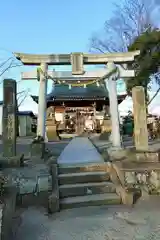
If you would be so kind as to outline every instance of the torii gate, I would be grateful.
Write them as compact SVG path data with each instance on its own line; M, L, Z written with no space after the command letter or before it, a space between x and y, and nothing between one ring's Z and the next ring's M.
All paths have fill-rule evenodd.
M56 79L68 79L72 80L77 78L82 81L85 78L91 79L96 78L105 79L105 83L109 82L108 83L109 96L110 106L110 110L112 126L112 143L113 147L117 148L121 148L121 142L119 124L119 119L118 106L117 95L116 80L120 78L134 78L135 74L134 70L128 70L123 67L125 63L125 65L129 62L133 62L136 56L140 55L140 51L136 51L132 52L121 53L103 54L87 54L79 53L65 54L53 55L55 54L47 55L42 54L37 55L33 54L14 53L15 57L19 60L25 65L40 65L41 69L44 74L40 74L39 94L38 113L37 136L41 136L45 139L46 105L47 83L47 74L51 76ZM72 72L64 72L48 71L48 65L68 65L72 63ZM84 72L84 64L107 64L107 69L104 69L93 71ZM31 71L33 72L22 73L22 80L28 80L37 79L37 71Z

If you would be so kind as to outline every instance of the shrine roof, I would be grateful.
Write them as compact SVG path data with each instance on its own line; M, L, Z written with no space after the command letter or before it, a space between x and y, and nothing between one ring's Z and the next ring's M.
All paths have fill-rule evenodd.
M103 86L99 86L99 87L93 84L92 85L88 85L86 88L82 87L72 87L70 90L69 87L67 85L57 84L54 88L47 96L47 102L54 101L62 101L81 100L104 100L104 101L108 99L108 90ZM32 97L34 101L38 103L38 96L30 96ZM124 99L124 96L121 97Z
M97 86L92 84L92 85L85 87L87 88L81 87L72 87L70 90L68 85L61 84L56 84L54 88L47 96L47 101L53 101L70 100L81 99L88 100L97 99L106 100L104 99L108 98L108 92L105 88L101 86L97 87ZM37 103L38 98L37 96L32 96L32 97Z

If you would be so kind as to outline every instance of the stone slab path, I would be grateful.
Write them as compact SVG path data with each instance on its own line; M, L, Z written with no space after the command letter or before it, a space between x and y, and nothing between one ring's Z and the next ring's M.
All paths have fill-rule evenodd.
M76 165L92 163L100 162L104 162L104 161L101 155L100 155L95 147L87 137L76 137L72 139L62 152L57 160L58 164L63 165Z

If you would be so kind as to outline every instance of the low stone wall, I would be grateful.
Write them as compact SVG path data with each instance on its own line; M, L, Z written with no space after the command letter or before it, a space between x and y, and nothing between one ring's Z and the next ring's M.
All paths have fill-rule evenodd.
M18 195L16 204L19 208L20 207L26 208L35 206L38 207L45 207L47 210L48 206L48 199L50 192L46 191L42 191L37 194L32 193L20 194Z
M119 173L117 173L117 169L113 163L108 162L107 164L106 162L107 167L108 168L106 168L109 174L110 178L110 179L114 185L116 190L117 195L121 198L121 202L126 205L132 205L134 202L135 196L137 192L130 189L127 189L123 184L120 178L119 177Z
M51 167L52 183L52 192L50 196L49 195L48 204L48 209L49 213L54 213L59 211L60 210L59 199L59 194L58 177L58 168L57 164L52 164Z
M17 205L22 207L26 207L30 206L39 205L47 207L48 205L48 200L47 202L48 197L52 191L52 181L49 169L49 167L44 164L37 164L33 166L29 166L21 168L7 168L3 170L3 174L7 177L12 184L18 188L17 199Z
M123 204L127 204L131 205L135 203L137 199L143 195L144 196L151 194L155 194L160 195L160 150L159 143L155 143L148 147L148 151L138 151L133 147L128 148L124 148L120 150L115 150L109 147L106 149L103 148L103 150L96 144L91 140L94 145L101 154L104 159L107 163L108 167L107 166L107 171L109 171L110 177L116 188L116 192L121 198Z
M122 165L121 170L122 174L124 179L123 180L126 187L131 188L137 188L141 189L143 195L144 192L148 194L160 194L160 163L144 162L139 163L135 162L137 163L129 163L131 164L126 163Z
M122 200L122 201L125 205L126 203L130 205L134 204L139 197L146 197L146 196L154 194L159 195L160 193L160 163L158 162L147 162L127 161L117 161L113 163L108 163L110 166L110 174L112 182L114 183L117 189L117 193L121 196Z
M0 155L0 168L3 168L1 169L5 168L20 167L24 165L24 154L21 154L21 155L10 157L5 157Z

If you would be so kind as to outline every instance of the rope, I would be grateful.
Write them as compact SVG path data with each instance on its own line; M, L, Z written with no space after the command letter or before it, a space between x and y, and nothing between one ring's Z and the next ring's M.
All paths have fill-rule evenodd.
M105 79L109 77L113 74L116 73L118 68L116 67L114 70L109 73L105 74L104 76L100 77L95 80L91 80L86 82L84 81L85 82L75 83L71 83L67 82L64 80L60 80L60 79L58 80L54 78L47 73L44 73L42 69L41 68L37 68L37 78L39 82L40 78L40 75L43 74L43 75L46 79L50 79L54 81L54 83L62 84L71 86L75 87L79 87L86 86L101 82L105 80Z

